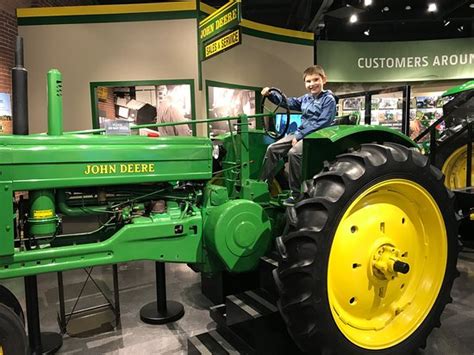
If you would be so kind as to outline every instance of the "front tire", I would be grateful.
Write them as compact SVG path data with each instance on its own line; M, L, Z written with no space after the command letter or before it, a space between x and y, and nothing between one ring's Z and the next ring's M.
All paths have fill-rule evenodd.
M19 316L10 308L0 303L0 354L5 355L24 355L28 354L28 342L23 323Z
M430 166L427 159L417 152L396 144L387 143L383 145L366 144L358 151L339 156L326 172L317 175L305 192L305 199L296 204L293 231L281 238L287 254L274 274L280 297L278 305L290 333L300 348L305 351L321 350L325 353L348 354L408 354L423 346L433 328L440 325L440 316L446 304L451 301L450 292L456 273L457 245L457 227L453 206L453 195L443 185L443 176L438 170Z

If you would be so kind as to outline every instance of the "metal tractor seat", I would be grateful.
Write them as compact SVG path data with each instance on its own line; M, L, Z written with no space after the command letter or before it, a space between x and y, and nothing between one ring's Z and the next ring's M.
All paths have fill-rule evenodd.
M342 116L336 116L332 124L333 125L357 125L359 122L359 117L358 117L355 115L344 115Z

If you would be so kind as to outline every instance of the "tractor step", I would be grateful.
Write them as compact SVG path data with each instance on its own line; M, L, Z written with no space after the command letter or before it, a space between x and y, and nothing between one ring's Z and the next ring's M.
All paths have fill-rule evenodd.
M278 298L278 294L272 273L274 269L278 266L278 255L272 255L271 257L263 256L261 260L259 267L259 287L275 297L275 299Z
M216 305L210 308L210 316L217 324L217 329L188 338L188 355L209 354L244 354L259 355L290 354L301 354L286 330L286 326L280 315L276 304L277 296L272 276L272 272L278 264L272 257L264 257L260 263L259 274L260 288L226 296L225 303Z
M224 304L219 304L209 308L210 316L217 324L218 326L227 324L226 323L226 305Z
M229 355L246 354L252 354L252 349L247 346L242 340L238 338L226 328L219 328L214 330L188 338L188 355L208 355L213 354L220 355L231 354Z
M188 338L188 355L209 354L242 354L259 355L290 354L301 354L287 332L286 326L279 313L273 297L263 290L253 290L226 297L226 303L212 307L210 311L212 319L217 322L217 329Z
M227 325L230 325L262 317L263 316L278 312L278 309L273 299L263 291L259 290L254 290L252 291L247 291L240 294L227 296L226 301L226 321Z
M456 204L459 209L468 209L472 208L473 205L474 207L474 187L467 187L467 188L452 190L455 194L456 198Z

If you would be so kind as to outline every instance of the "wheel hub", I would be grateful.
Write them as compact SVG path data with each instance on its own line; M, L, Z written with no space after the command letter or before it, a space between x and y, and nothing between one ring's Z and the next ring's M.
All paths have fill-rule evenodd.
M400 257L402 253L397 249L394 246L386 244L378 248L374 254L371 262L372 266L373 275L380 280L392 280L400 274L398 273L407 274L410 268L409 264L402 261Z

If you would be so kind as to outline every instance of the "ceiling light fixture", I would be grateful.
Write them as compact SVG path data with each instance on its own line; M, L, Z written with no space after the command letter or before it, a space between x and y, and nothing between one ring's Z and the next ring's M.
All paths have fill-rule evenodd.
M464 30L464 26L462 25L460 26L456 29L460 32L462 32Z
M410 10L413 8L409 5L406 5L405 8L405 10L409 11Z
M450 24L450 20L446 20L442 21L444 22L444 27L448 26Z
M386 6L380 11L385 12L387 12L391 9L387 6Z
M368 6L372 5L373 1L372 3L372 0L364 0L364 6Z
M356 14L352 14L354 15L351 15L349 21L350 23L354 23L358 21L358 18Z
M437 7L436 3L430 3L428 6L428 10L426 11L431 12L435 12L437 11Z
M474 8L474 2L469 5L470 8Z
M367 30L363 32L365 36L370 36L370 29L367 29Z

